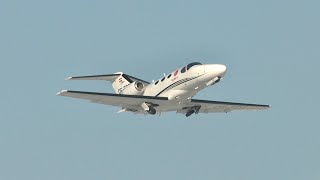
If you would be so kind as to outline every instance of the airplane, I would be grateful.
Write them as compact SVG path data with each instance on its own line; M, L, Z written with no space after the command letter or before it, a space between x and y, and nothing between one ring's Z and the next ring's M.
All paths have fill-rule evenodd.
M131 76L122 72L119 72L112 74L85 76L70 77L65 80L102 80L111 82L112 86L116 93L87 92L83 91L63 90L56 95L84 99L96 103L114 106L122 108L119 112L132 112L136 114L149 114L153 115L173 111L184 114L188 117L193 114L206 113L225 112L225 113L237 110L261 110L268 109L270 105L240 103L217 101L201 100L191 98L194 96L200 91L207 87L215 85L226 75L227 68L224 64L202 64L198 62L192 62L185 66L174 71L168 75L163 77L158 80L150 82Z

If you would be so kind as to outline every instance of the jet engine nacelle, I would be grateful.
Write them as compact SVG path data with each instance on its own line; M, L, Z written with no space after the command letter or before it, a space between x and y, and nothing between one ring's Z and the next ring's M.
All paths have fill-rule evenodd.
M137 95L139 95L143 94L143 93L145 89L145 87L143 83L139 82L134 81L136 82L131 83L128 85L124 87L119 90L119 94Z

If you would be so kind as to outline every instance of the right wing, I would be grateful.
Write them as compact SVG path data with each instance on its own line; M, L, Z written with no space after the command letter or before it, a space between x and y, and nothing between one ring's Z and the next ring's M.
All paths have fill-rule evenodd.
M131 109L135 111L143 111L141 104L145 102L148 103L158 106L160 106L168 104L168 98L164 97L141 96L135 95L129 95L117 94L105 93L89 92L79 91L61 90L57 95L70 97L83 99L88 100L95 103L110 105L120 107L126 109Z
M189 102L184 103L185 107L182 109L177 111L177 112L182 113L186 113L190 108L195 107L200 107L199 112L200 113L209 113L228 112L234 111L249 110L262 110L270 108L270 106L269 105L255 104L241 103L229 102L217 101L201 100L195 99L191 99L191 101Z

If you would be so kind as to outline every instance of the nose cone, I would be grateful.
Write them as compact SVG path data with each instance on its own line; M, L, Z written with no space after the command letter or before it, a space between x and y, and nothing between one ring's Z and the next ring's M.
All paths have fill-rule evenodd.
M220 77L223 77L225 74L227 70L227 67L225 65L221 64L208 64L210 65L206 65L206 71Z
M218 75L219 73L221 77L225 75L227 68L226 66L221 64L217 64L216 66L215 64L215 68L218 73Z

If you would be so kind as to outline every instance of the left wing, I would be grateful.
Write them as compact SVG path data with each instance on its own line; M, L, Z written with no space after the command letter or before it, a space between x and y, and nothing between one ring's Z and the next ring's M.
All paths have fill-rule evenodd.
M169 103L168 98L162 97L145 96L133 95L114 94L108 93L86 92L82 91L78 91L62 90L57 95L70 97L83 99L88 100L95 103L110 105L120 107L126 109L128 109L135 112L138 111L143 111L143 109L141 106L142 103L149 103L154 105L155 106L163 106Z
M186 113L186 109L187 110L193 107L199 107L201 108L197 111L200 113L205 113L224 112L229 112L239 110L262 110L270 108L270 106L268 105L256 104L238 103L232 102L212 101L205 100L191 99L191 101L184 104L187 106L180 110L177 111L181 113Z

